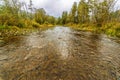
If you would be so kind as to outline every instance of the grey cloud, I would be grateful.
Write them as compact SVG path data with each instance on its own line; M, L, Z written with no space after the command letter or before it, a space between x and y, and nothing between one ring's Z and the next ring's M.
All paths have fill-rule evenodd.
M48 14L52 15L53 16L57 17L61 15L63 11L70 11L70 10L72 6L73 2L78 2L81 0L32 0L35 7L40 8L44 8ZM117 6L119 6L120 8L119 4L120 6L120 0L118 0ZM29 3L29 0L25 0L25 2Z
M63 11L69 11L72 6L73 2L76 2L74 1L78 2L80 0L38 0L40 1L35 1L37 2L33 1L35 6L35 7L44 8L48 14L52 15L53 16L57 17L61 15Z

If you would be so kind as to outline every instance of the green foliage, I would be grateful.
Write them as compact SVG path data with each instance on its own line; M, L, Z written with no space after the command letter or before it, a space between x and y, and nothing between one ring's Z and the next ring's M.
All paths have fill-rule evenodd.
M46 13L44 9L43 8L41 9L37 9L35 14L34 17L36 22L40 24L43 24L45 21L46 17Z
M67 11L64 11L62 14L62 21L61 19L62 23L62 24L66 24L67 22L67 18L68 14Z
M116 33L115 29L108 29L108 31L107 29L105 33L109 35L115 36L116 34Z
M120 23L110 22L112 23L108 23L102 26L101 29L103 32L109 35L116 36L120 37Z
M59 17L56 22L58 24L62 24L62 20L61 17Z
M14 25L20 28L24 28L25 26L24 20L18 20L18 21L17 25Z
M76 16L77 12L77 3L75 1L71 9L71 11L69 15L69 22L70 22L76 23L77 21L77 17L76 19L77 15Z
M52 16L47 15L46 18L45 22L43 23L47 24L45 23L50 24L56 24L56 19Z
M0 17L0 23L1 25L12 26L17 26L21 28L23 28L25 26L24 21L25 20L20 19L17 17L13 15L7 14L1 14Z
M110 18L112 21L116 21L116 22L120 21L120 10L115 11L110 13Z
M40 24L34 21L32 21L32 26L35 28L40 28Z
M41 9L36 9L36 11L34 15L34 18L37 23L42 24L47 23L51 24L55 24L56 23L56 19L52 16L46 15L46 13L44 9L43 8Z
M89 6L86 1L85 3L85 0L82 0L79 2L78 9L78 22L81 23L85 23L89 21Z

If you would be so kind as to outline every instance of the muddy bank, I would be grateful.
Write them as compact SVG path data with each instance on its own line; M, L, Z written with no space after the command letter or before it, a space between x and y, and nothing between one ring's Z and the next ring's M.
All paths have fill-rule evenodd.
M78 31L71 29L67 27L56 27L54 28L38 32L34 32L26 36L16 36L11 38L9 42L10 43L5 45L1 47L0 48L0 72L0 76L2 80L119 80L120 78L120 46L119 39L115 39L109 38L107 36L88 32Z

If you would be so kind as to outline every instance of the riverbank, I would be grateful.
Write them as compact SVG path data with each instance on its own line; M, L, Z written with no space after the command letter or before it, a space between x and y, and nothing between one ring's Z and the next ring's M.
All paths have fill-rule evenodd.
M5 27L3 26L1 27L0 25L0 45L3 45L6 41L7 40L11 37L15 36L26 35L30 33L35 32L46 29L50 28L55 26L56 25L48 24L44 24L42 25L35 25L37 26L36 28L34 24L34 26L21 28L15 26L11 26L7 27L9 26ZM106 24L101 27L96 27L96 25L92 24L91 25L87 24L67 24L64 26L68 26L74 29L75 30L79 30L92 32L98 34L98 33L102 34L106 34L108 36L112 37L116 37L120 38L120 23L108 23L110 24Z
M35 27L21 28L14 26L10 27L12 26L9 27L3 28L0 29L0 37L4 37L14 35L23 35L27 33L32 32L34 31L43 29L53 27L55 25L40 25L40 27L36 28Z
M53 27L55 26L51 24L48 25L44 24L43 25L39 25L39 27L32 27L20 28L16 26L5 26L7 27L3 26L0 26L0 45L3 45L7 39L11 38L9 37L17 36L26 35L30 33L35 32L46 29Z
M97 33L101 33L105 34L109 36L115 37L119 37L120 39L120 23L116 23L112 22L114 23L107 23L101 26L101 27L95 24L67 24L64 26L69 26L74 29L77 30L88 31Z

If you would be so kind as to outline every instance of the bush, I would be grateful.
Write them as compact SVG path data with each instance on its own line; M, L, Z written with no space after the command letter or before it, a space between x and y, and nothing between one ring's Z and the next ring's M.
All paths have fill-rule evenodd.
M24 20L25 27L27 28L31 28L32 26L32 21L28 19L26 20Z
M32 21L32 26L35 28L39 28L40 26L40 24L34 21Z
M25 23L24 20L15 15L9 14L1 14L0 17L0 23L1 25L12 26L17 26L21 28L25 27Z
M14 26L18 26L20 28L24 28L25 26L25 24L24 20L19 20L17 24L17 25Z
M116 34L116 33L115 29L108 29L107 31L106 29L106 34L109 35L115 36Z
M46 20L44 24L48 25L49 24Z
M120 23L110 22L112 23L108 23L104 25L101 27L101 31L102 31L108 35L115 36L120 36Z

